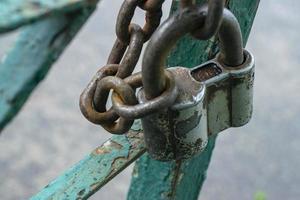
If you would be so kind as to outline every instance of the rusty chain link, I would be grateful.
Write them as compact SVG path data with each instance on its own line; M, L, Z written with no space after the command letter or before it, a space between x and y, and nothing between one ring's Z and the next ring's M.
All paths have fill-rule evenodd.
M209 0L208 3L201 7L202 13L205 17L205 21L201 28L199 28L192 33L192 37L193 36L198 39L205 40L206 40L212 37L217 31L221 23L225 4L225 0ZM180 0L180 5L182 9L189 8L193 7L195 4L195 0Z
M122 134L129 130L135 119L143 117L161 109L166 108L173 104L177 96L178 92L176 84L172 74L167 70L163 73L164 83L162 92L153 98L139 97L144 100L139 104L135 93L136 89L143 86L142 74L138 73L131 75L140 57L143 46L150 38L159 25L162 15L162 5L165 0L124 0L118 14L116 25L116 33L117 37L109 56L106 65L99 70L80 96L80 109L84 116L91 122L100 125L108 131L114 134ZM201 7L201 11L205 19L203 24L199 24L199 29L195 30L192 35L199 39L205 39L211 37L218 30L222 17L224 5L224 0L210 0L208 4ZM145 10L145 25L142 27L131 22L137 7ZM181 0L181 4L182 10L187 9L193 9L194 5L194 0ZM112 96L113 107L108 110L106 108L107 101L111 90L113 91Z

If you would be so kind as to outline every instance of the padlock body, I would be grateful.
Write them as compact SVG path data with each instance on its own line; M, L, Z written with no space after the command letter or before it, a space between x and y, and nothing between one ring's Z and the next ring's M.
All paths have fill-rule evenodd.
M200 82L193 79L188 69L180 67L176 67L168 69L174 76L179 90L179 94L173 106L169 108L165 108L158 112L142 118L142 123L146 146L149 154L153 159L164 161L185 159L189 158L203 150L207 143L207 115L204 103L205 86ZM146 101L146 100L142 89L138 94L139 102L142 103Z
M209 136L215 135L228 128L233 127L239 127L248 123L252 116L253 100L254 64L254 59L251 53L244 50L245 60L242 65L235 67L230 67L223 64L220 60L220 56L190 70L185 68L177 67L169 69L173 73L177 85L179 89L179 94L174 105L168 108L163 108L161 111L142 118L142 122L146 146L149 154L154 159L163 161L187 159L198 153L202 152L206 145ZM140 104L147 101L144 96L143 89L138 96Z

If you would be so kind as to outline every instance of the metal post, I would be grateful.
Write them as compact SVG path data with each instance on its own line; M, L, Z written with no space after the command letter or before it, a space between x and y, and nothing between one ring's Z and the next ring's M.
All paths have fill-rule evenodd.
M131 186L128 195L128 200L136 200L140 199L147 200L159 199L164 200L168 199L189 200L197 199L201 188L206 177L206 172L210 162L216 139L215 137L209 139L209 142L205 151L200 155L196 156L192 159L181 162L161 162L153 160L146 154L142 158L138 160L134 169L132 179ZM197 41L188 36L182 39L177 45L169 57L168 62L168 66L179 66L192 67L201 64L214 56L217 51L217 41L215 38L208 41L202 42ZM226 3L227 7L235 14L239 21L243 35L245 45L250 32L255 15L259 4L259 0L227 0ZM178 8L178 1L174 1L172 6L171 13ZM204 0L196 0L199 4L204 2Z

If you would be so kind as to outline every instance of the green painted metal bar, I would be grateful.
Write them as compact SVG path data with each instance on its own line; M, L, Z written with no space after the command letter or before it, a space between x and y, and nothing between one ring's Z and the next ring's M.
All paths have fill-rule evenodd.
M98 0L24 0L0 0L0 33L7 32L17 28L23 25L31 23L41 19L41 18L55 16L69 12L77 10L83 7L93 6Z
M33 90L45 76L53 63L56 61L65 48L80 29L94 10L96 5L85 7L77 11L67 14L50 17L31 25L25 28L21 33L15 46L0 65L0 117L0 131L4 128L7 123L17 114Z
M118 136L114 136L101 146L97 148L89 155L77 164L68 170L62 175L52 182L36 195L30 199L32 200L46 200L54 199L58 200L73 199L86 199L93 194L140 156L146 151L144 145L142 132L133 130L125 135Z
M138 160L134 169L131 185L128 195L128 200L137 200L141 199L146 200L165 200L169 199L184 200L196 200L206 177L206 172L210 162L216 139L215 137L209 139L208 145L205 151L201 154L189 160L182 162L171 162L165 163L153 160L146 154ZM206 61L214 56L217 51L217 42L216 38L203 42L197 41L188 36L183 38L178 42L176 47L170 55L168 61L168 66L180 66L191 67L196 66ZM244 39L244 44L246 44L259 3L259 0L228 0L227 5L232 12L236 15L240 23ZM178 1L174 1L172 8L173 13L178 7ZM197 0L198 3L203 3L205 0Z

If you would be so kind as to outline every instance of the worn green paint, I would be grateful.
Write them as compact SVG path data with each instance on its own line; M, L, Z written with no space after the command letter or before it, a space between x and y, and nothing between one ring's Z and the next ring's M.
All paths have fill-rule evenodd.
M133 173L131 186L128 195L128 200L137 200L141 199L146 200L164 200L168 199L187 200L196 200L206 176L206 171L208 167L214 147L216 139L216 137L211 137L205 151L201 154L189 160L182 162L171 162L165 163L153 160L147 155L144 156L139 160L137 162ZM186 36L177 43L176 47L171 53L168 60L168 66L179 66L192 67L200 64L214 56L217 51L217 42L215 38L208 41L197 41L188 36ZM260 0L227 0L227 5L230 9L237 17L241 26L242 31L244 38L244 44L246 44L256 12ZM178 2L175 2L172 7L172 11L176 10L178 6ZM196 1L199 3L205 2L203 0Z
M29 96L32 91L45 76L53 63L57 60L59 56L91 14L95 8L95 4L94 6L84 7L80 10L67 14L50 17L27 27L21 32L19 38L14 47L0 64L0 128L0 132L4 127L18 112Z
M31 200L42 200L53 199L57 200L76 199L86 199L93 194L114 177L145 152L145 146L143 140L143 134L139 131L131 131L126 135L118 136L114 136L101 146L97 148L89 155L81 161L72 167L48 185L40 192L38 194L31 198Z
M80 9L84 7L95 5L98 0L0 0L0 33L9 31L17 28L25 24L31 23L45 17L56 16L60 14L66 13Z

